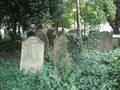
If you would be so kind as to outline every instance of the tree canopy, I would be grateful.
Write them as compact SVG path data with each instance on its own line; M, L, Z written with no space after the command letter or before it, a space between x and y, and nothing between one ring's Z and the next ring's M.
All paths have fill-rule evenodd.
M27 30L29 30L29 28L31 24L35 24L36 28L41 29L44 27L48 26L52 26L56 29L59 27L67 28L71 28L72 23L73 25L74 17L74 13L72 10L72 9L77 7L76 6L75 0L1 0L0 3L0 25L1 27L5 27L7 31L8 31L11 38L11 39L16 40L20 37L20 28L22 28L23 32ZM120 24L119 13L120 9L119 6L120 4L119 0L79 0L80 4L80 9L79 7L80 13L80 22L86 26L88 25L92 26L96 26L101 24L102 23L106 23L108 22L110 24L114 31L114 33L119 33Z

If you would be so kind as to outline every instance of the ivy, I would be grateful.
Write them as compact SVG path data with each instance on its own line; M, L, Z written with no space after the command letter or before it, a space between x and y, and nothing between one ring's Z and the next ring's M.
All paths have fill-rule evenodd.
M20 58L20 57L12 55L10 56L4 55L6 56L0 56L0 73L1 71L0 78L0 90L119 90L120 86L120 66L120 59L119 61L120 55L120 50L115 50L113 51L112 51L104 53L99 53L94 51L86 52L85 51L80 54L83 54L82 59L79 59L80 62L77 64L75 64L75 69L74 67L73 71L68 74L66 72L64 66L65 66L65 62L63 62L61 63L64 70L63 69L62 75L58 75L54 72L54 68L52 63L44 61L43 69L38 73L34 75L30 73L26 74L19 70ZM70 68L66 68L67 72L69 69Z
M68 50L71 54L73 58L76 62L78 61L81 55L82 49L82 40L78 35L74 34L68 34L66 35L68 39Z

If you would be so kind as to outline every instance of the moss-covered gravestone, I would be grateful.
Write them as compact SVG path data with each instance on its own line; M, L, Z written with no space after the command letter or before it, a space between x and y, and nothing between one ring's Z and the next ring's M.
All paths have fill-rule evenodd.
M54 41L56 37L55 30L53 29L49 29L51 30L47 30L47 34L50 46L53 46L54 48Z
M73 60L68 50L68 39L66 35L62 35L58 37L54 40L54 60L53 58L54 62L54 66L55 72L59 74L60 73L58 69L59 69L59 63L62 57L65 61L65 62L69 63L67 64L70 71L72 68L72 62Z
M44 31L40 30L36 31L37 30L34 31L32 30L27 33L27 37L34 36L40 37L38 38L43 41L45 44L44 50L44 54L47 55L49 52L49 41L47 35Z
M47 35L44 31L40 30L36 32L36 37L37 35L40 39L41 40L45 43L45 44L44 51L45 49L44 53L46 56L49 52L49 41Z
M20 70L25 70L25 72L29 72L27 71L34 73L35 73L41 70L43 64L44 56L44 42L37 37L33 36L29 37L28 36L28 39L25 39L27 40L23 41L22 45L21 58L20 66Z

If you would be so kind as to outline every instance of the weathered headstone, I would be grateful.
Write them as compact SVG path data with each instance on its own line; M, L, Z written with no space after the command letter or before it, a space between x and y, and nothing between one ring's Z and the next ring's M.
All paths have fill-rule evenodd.
M54 40L56 37L55 30L53 29L49 29L51 30L47 30L47 35L49 40L49 44L52 46L54 46Z
M115 49L119 47L120 47L120 35L116 34L113 35L113 40L112 45L113 43L113 49Z
M72 64L71 63L73 60L68 50L68 40L66 36L64 35L62 35L58 37L54 40L54 60L53 58L54 62L54 68L57 73L59 73L58 70L59 65L58 64L61 57L64 57L64 61L65 59L69 64L70 65L69 68L72 68Z
M28 37L28 39L24 41L23 40L22 46L21 59L20 66L20 70L25 70L25 72L31 71L29 72L35 73L41 70L43 64L44 54L44 42L37 37L33 36L30 37Z
M36 36L38 36L45 44L44 51L45 49L44 53L46 56L49 52L49 41L47 35L44 31L40 30L36 32Z
M27 37L36 36L36 35L35 31L31 31L33 30L29 31L27 34Z
M104 32L100 32L101 39L100 37L100 43L98 45L100 51L103 52L105 51L112 50L112 39L113 33L112 32L102 31Z

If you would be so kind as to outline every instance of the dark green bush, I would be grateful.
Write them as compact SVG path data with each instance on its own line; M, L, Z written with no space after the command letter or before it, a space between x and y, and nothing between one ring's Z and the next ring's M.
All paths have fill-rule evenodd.
M10 40L1 40L0 43L0 52L5 51L13 51L18 50L19 47L20 49L20 43L16 42L13 42L15 41L8 39ZM19 46L18 47L18 45L19 45Z

